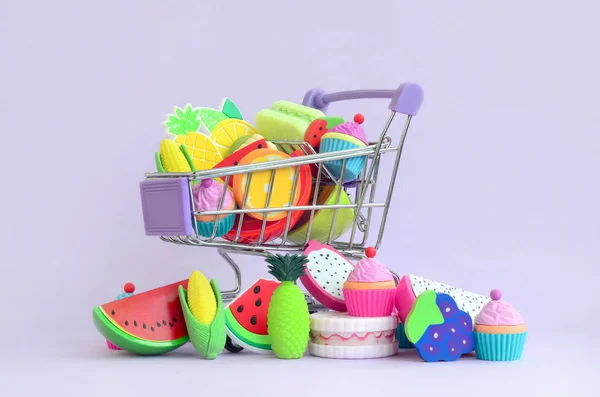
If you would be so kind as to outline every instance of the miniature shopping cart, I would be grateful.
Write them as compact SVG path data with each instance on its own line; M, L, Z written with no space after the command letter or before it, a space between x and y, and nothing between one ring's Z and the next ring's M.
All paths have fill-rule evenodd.
M361 90L327 93L320 89L313 89L306 94L302 104L326 112L331 103L347 100L377 98L390 100L388 108L391 112L377 141L368 143L365 147L318 154L308 143L299 141L273 141L281 152L302 154L273 162L230 166L188 173L151 172L145 175L146 179L140 183L140 188L146 235L159 236L164 241L182 245L217 248L219 254L235 273L235 288L222 292L224 303L232 300L241 292L241 270L230 254L263 255L265 251L302 252L309 241L313 239L313 222L320 211L332 211L328 233L319 232L320 242L328 244L349 258L364 258L367 246L379 249L383 237L402 150L412 117L417 114L423 99L423 92L420 86L412 83L404 83L394 90ZM268 171L274 179L276 169L295 168L293 189L297 189L300 166L311 166L311 196L305 205L270 206L274 183L271 178L264 208L247 208L248 193L253 174ZM242 206L229 210L223 209L225 189L216 211L197 211L192 195L192 186L202 180L220 178L227 186L235 175L246 175L246 193ZM236 223L227 238L217 237L217 221L211 236L205 237L199 233L195 216L216 215L223 218L230 214L236 214ZM242 234L243 221L252 213L269 213L285 211L287 216L278 222L275 228L265 215L260 222L255 220L256 232L251 239ZM390 181L384 181L383 200L375 199L381 161L385 154L392 158ZM355 158L365 158L364 165L357 178L348 182L344 175L345 164ZM388 132L397 113L407 116L396 146L393 137ZM338 213L346 213L352 209L353 219L342 235L336 229ZM306 297L311 313L324 308L307 292ZM304 226L303 239L289 238L299 223ZM318 194L326 188L333 192L333 200L321 201ZM336 161L342 173L335 177L328 167ZM380 211L381 220L375 220L374 211ZM228 350L235 349L228 340ZM350 198L342 203L342 196Z

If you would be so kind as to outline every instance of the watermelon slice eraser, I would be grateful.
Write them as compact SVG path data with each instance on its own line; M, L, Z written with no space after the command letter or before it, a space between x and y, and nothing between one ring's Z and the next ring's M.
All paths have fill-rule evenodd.
M229 304L225 311L227 335L237 344L252 352L260 354L272 354L271 339L268 333L267 320L268 308L270 304L271 298L276 288L282 283L278 281L264 278L260 278Z
M450 295L429 290L418 296L406 320L405 330L408 340L414 344L420 357L426 362L447 361L457 361L462 355L472 352L475 346L475 341L472 320L468 313L459 309L455 301Z
M197 352L203 357L207 359L215 359L223 350L225 346L226 340L225 319L221 294L218 287L216 280L211 279L210 283L217 302L216 314L213 320L210 324L206 325L196 319L190 310L187 298L187 291L180 285L178 292L186 325L188 330L190 341Z
M347 311L342 289L344 283L354 267L342 254L332 247L326 244L322 244L315 240L310 240L304 251L304 255L308 257L304 275L299 278L304 286L318 302L332 310L343 312Z

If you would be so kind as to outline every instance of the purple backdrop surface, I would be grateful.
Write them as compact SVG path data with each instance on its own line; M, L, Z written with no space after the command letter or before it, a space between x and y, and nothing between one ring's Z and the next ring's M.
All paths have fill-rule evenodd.
M426 99L407 139L383 244L377 257L398 273L412 273L482 293L498 287L529 323L531 350L508 373L518 373L555 359L556 375L580 365L581 371L592 366L583 350L568 347L554 352L556 341L599 341L595 316L600 256L600 144L598 103L600 59L593 49L600 34L595 1L552 4L543 1L457 2L384 0L370 3L347 1L106 1L100 2L4 0L0 2L0 118L5 137L2 145L5 185L2 196L2 308L5 320L0 336L11 343L2 351L15 362L16 381L26 379L26 368L48 368L52 355L73 355L72 361L60 361L52 370L83 371L77 382L60 386L73 392L95 381L90 371L119 378L120 371L164 371L163 361L107 360L102 339L92 325L91 307L113 299L129 280L141 291L186 278L195 268L218 280L224 289L232 286L231 275L214 250L171 245L144 234L138 182L154 167L153 154L163 136L162 119L175 105L218 106L223 96L230 96L251 121L259 110L282 98L299 102L308 89L319 86L331 91L361 88L394 88L407 79L423 85ZM332 105L329 112L349 116L363 112L369 137L373 140L387 117L387 101L370 100ZM240 258L245 286L266 273L266 267L255 259ZM390 360L348 364L328 361L315 367L373 368ZM550 372L530 372L534 382L552 379L566 388L571 380L554 378ZM490 371L490 365L471 365L468 371ZM226 358L231 365L246 365L232 357ZM87 364L76 364L82 356Z

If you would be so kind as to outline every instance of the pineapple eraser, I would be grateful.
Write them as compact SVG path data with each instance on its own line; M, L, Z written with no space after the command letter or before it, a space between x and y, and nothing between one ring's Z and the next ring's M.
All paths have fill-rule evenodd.
M304 274L307 257L303 255L284 255L267 253L265 261L269 264L269 273L282 283L274 291L269 304L267 319L268 332L271 339L271 348L276 357L284 359L292 359L301 358L306 351L309 337L310 325L310 316L306 299L304 294L296 284L297 278Z
M396 332L398 320L396 315L380 317L361 317L351 316L346 313L327 311L310 314L310 341L308 345L310 354L318 357L338 359L362 359L381 358L395 355L398 350L398 344L396 340Z

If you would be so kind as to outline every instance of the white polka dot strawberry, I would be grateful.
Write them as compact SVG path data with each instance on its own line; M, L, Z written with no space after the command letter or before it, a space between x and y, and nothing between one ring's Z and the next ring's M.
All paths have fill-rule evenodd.
M418 296L406 320L405 329L408 340L414 344L421 358L427 362L444 361L457 361L462 355L472 352L475 346L475 341L473 331L473 323L469 314L459 309L453 298L447 294L428 290Z

